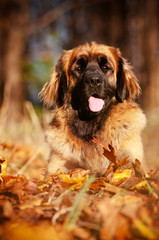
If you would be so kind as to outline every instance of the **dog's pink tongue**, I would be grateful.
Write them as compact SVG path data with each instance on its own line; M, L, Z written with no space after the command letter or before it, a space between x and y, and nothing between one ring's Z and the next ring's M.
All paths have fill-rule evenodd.
M89 104L89 107L92 112L98 112L102 110L104 104L104 100L99 98L96 98L92 96L91 97L90 96L88 100Z

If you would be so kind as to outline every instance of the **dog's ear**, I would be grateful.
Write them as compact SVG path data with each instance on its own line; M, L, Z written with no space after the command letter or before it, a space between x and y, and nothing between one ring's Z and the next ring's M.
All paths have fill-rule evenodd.
M139 96L140 92L140 87L138 83L137 79L131 69L131 67L127 62L125 59L120 56L119 55L118 62L117 80L116 98L119 102L122 102L124 99L129 100L134 100Z
M67 79L66 74L65 74L63 65L64 65L63 59L64 53L58 61L55 67L53 68L52 73L49 80L46 82L41 91L39 94L40 99L43 100L44 104L45 104L49 107L51 107L54 103L58 105L59 107L63 105L64 103L67 90Z

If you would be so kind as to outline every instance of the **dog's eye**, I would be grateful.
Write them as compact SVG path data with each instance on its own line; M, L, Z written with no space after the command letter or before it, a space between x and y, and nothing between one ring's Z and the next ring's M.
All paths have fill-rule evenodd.
M82 69L81 65L80 67L79 65L76 69L77 71L81 71Z
M109 65L106 58L102 57L100 60L100 63L99 64L103 72L106 72L111 69L109 66Z
M82 73L84 69L84 67L85 66L79 65L75 68L78 73Z
M102 69L105 71L109 70L108 66L106 64L102 66Z
M101 66L101 68L103 72L106 72L112 69L106 64L105 64Z
M78 58L76 70L79 72L81 72L85 69L86 65L86 61L82 58L80 58L79 60Z

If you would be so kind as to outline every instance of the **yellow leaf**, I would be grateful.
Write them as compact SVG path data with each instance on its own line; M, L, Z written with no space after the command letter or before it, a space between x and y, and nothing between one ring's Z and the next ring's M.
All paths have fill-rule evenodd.
M26 222L22 222L18 221L20 222L9 223L6 225L4 233L5 234L4 237L5 240L22 240L20 239L26 240L35 239L35 238L39 240L70 240L71 238L71 236L69 232L65 232L67 231L63 228L59 228L59 229L52 226L51 224L47 224L46 222L34 225L25 223Z
M141 181L129 189L133 190L134 189L138 189L146 186L146 182L143 180Z
M142 208L140 212L140 215L143 222L150 226L151 225L152 227L153 223L152 219L148 213L148 209L144 208Z
M7 159L5 156L5 159L1 158L0 159L0 179L3 183L3 178L2 177L6 175L7 167Z
M41 191L42 191L50 186L48 185L50 184L43 184L39 186L38 185L38 189Z
M41 205L42 199L40 198L36 198L38 199L34 199L24 203L20 204L19 207L22 211L23 210L27 208L33 208L35 206L40 206Z
M134 224L135 228L136 228L140 231L141 235L147 239L157 239L157 236L151 228L143 223L143 222L138 219L135 219L133 220Z
M123 171L119 172L115 172L112 178L112 182L118 182L126 178L126 179L130 177L131 175L131 170L129 169L124 169Z
M61 179L63 179L63 182L71 184L75 184L78 183L79 185L79 183L87 181L89 176L88 175L84 176L82 176L82 177L78 175L77 177L73 177L73 175L71 178L69 174L60 174L57 176Z

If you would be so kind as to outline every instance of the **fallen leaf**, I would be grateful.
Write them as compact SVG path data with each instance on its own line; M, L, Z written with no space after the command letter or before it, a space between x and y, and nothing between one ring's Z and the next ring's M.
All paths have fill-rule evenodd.
M127 191L124 189L111 184L105 182L104 184L106 192L107 191L113 193L118 193L122 191Z
M3 203L1 200L0 204L0 208L1 210L2 208L1 213L4 218L10 218L12 216L13 212L12 204L11 204L9 200L3 200Z
M50 185L46 183L44 184L43 184L39 186L38 185L38 189L41 191L44 191L45 188L46 190L49 186Z
M7 160L6 156L4 160L1 156L0 158L0 181L3 182L3 176L7 175L6 174L7 168Z
M71 177L70 175L66 174L59 174L58 177L62 179L63 179L64 182L71 184L73 184L86 181L88 179L88 175L87 175L84 177L79 177L81 176L75 177Z
M155 232L151 226L148 226L145 224L140 220L136 218L134 219L133 220L133 227L137 229L139 231L140 235L139 237L143 237L147 239L153 239L157 240L158 238L158 236Z
M146 182L143 180L141 181L130 188L131 190L138 189L139 189L146 186Z
M106 145L105 147L104 144L100 142L100 141L93 137L93 140L92 141L98 145L103 147L104 152L103 154L107 159L115 164L117 163L117 158L114 148L109 144L107 149Z
M145 198L137 195L134 195L134 193L129 191L122 191L116 194L112 197L111 201L114 205L120 209L120 212L131 219L136 218L139 210L144 203L145 202Z
M67 174L61 173L63 174L58 174L57 177L63 180L62 181L62 182L70 185L76 184L75 188L78 189L76 188L80 188L84 185L82 184L87 181L89 177L89 175L87 173L91 172L88 170L78 169L74 169L76 170L71 171Z
M129 239L159 239L159 222L158 218L159 200L159 170L153 170L145 174L139 161L136 160L134 165L130 164L128 157L119 161L116 158L114 149L110 145L107 149L101 142L97 141L110 155L110 163L104 177L89 170L79 169L74 169L66 173L60 172L44 178L44 175L40 175L41 167L47 165L41 165L42 156L38 156L35 160L34 164L29 165L26 173L28 177L21 175L17 175L18 170L31 158L33 147L30 152L30 147L25 148L22 144L9 146L0 144L0 155L7 155L9 173L13 169L13 174L3 176L3 182L0 186L0 239L11 240L15 240L38 238L38 240L44 239L67 240L67 239L92 240L100 239L105 240L118 239L122 240ZM93 174L94 176L93 180L87 179Z
M83 228L77 227L75 228L74 228L72 232L73 236L74 236L78 239L86 240L91 239L93 240L93 238L91 238L91 235L89 231Z
M114 173L114 164L111 162L108 167L105 173L105 178L109 181L112 177Z
M70 240L72 239L71 234L64 229L63 228L59 228L59 229L52 226L52 225L45 222L37 225L33 225L23 222L15 222L6 225L6 230L4 235L4 239L8 240L12 239L13 240L28 240L32 239L45 240L43 239L50 240Z
M108 149L104 149L104 153L103 154L107 159L115 164L117 163L117 158L114 148L110 145L109 144L109 149L107 150Z
M117 162L116 167L118 170L122 168L122 167L126 168L127 166L127 169L130 165L129 157L125 157L127 158L124 158L120 161Z
M23 210L27 208L34 208L36 206L40 206L42 201L42 199L38 198L33 199L35 198L32 199L27 201L25 201L25 203L20 204L19 207L22 211Z
M100 232L100 239L105 240L120 239L124 239L129 238L129 234L130 236L128 229L129 225L128 219L126 218L119 212L117 207L112 203L111 204L111 200L107 198L105 198L100 201L97 206L102 219L102 226Z
M137 159L136 158L135 163L132 162L133 167L135 171L135 175L138 177L142 177L145 176L146 173L145 172L139 160Z
M120 172L116 172L113 174L111 182L113 183L117 183L121 182L121 180L130 178L131 176L131 170L129 169L124 169L124 170Z

